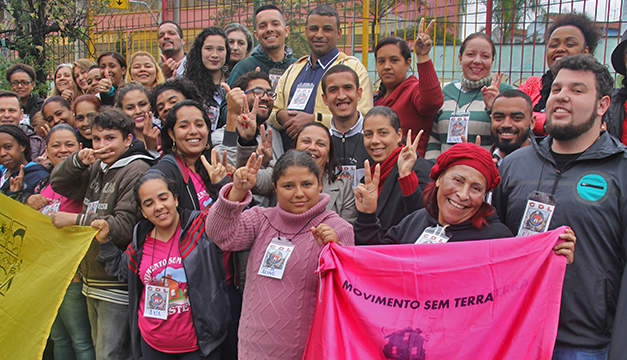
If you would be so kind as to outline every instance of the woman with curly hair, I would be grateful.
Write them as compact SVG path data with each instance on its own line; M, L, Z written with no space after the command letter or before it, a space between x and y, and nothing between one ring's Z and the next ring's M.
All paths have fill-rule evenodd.
M533 110L536 117L536 122L533 130L535 135L544 135L544 125L546 118L546 114L544 111L546 107L546 102L550 94L554 76L551 68L553 64L565 56L577 54L593 54L600 39L601 34L592 21L584 14L569 13L557 17L547 31L546 63L549 69L542 77L530 76L518 89L530 96L534 106Z
M190 80L197 88L211 121L211 126L212 130L216 128L219 111L219 107L226 94L224 89L222 88L221 83L226 81L228 69L226 62L230 57L230 49L226 33L221 29L217 27L207 27L195 39L191 49L187 56L184 77Z

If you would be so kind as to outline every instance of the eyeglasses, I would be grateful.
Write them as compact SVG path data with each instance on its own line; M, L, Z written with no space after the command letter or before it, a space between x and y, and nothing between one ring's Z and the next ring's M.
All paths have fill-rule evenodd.
M31 84L33 82L31 81L26 80L23 80L19 81L14 81L10 82L10 84L12 87L16 87L20 85L23 85L21 86L25 87Z
M277 96L276 92L272 90L264 90L263 88L257 87L255 88L254 88L244 92L246 94L253 92L253 96L254 95L258 97L262 97L265 93L270 99L275 100Z

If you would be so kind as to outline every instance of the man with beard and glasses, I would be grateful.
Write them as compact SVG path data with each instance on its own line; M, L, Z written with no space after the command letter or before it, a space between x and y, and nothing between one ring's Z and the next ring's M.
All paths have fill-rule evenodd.
M555 76L547 103L546 138L512 153L505 158L500 169L502 180L501 185L494 190L492 202L502 221L515 233L528 228L526 224L537 223L539 218L545 219L544 230L551 230L566 224L573 229L578 239L573 263L567 267L564 281L558 330L553 359L623 359L627 350L627 342L623 341L627 333L627 278L624 274L627 255L627 203L625 193L627 186L627 147L601 128L603 115L608 109L613 88L613 79L607 68L588 55L577 54L564 58L553 66Z
M266 128L263 137L260 131L260 127L268 118L272 110L276 96L271 84L268 74L258 71L253 71L240 76L235 82L231 90L227 85L225 88L227 92L225 99L228 108L226 125L212 132L212 143L221 156L226 149L228 164L236 165L236 158L240 152L246 156L245 165L248 155L259 148L261 154L263 146L266 150L264 160L264 166L272 159L277 159L284 153L280 137L273 137L271 127Z
M505 157L514 151L530 144L529 134L529 130L534 128L536 117L532 109L532 102L529 96L520 90L506 90L497 96L494 101L491 113L491 127L492 135L495 141L491 151L496 162L498 168Z

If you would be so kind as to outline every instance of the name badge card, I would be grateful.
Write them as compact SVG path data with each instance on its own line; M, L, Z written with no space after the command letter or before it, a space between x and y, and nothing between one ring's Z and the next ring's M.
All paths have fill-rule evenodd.
M39 211L45 215L50 217L55 213L59 211L59 209L61 201L60 199L52 199L49 204L43 207L43 208Z
M556 200L554 195L536 191L534 191L529 194L527 204L524 213L517 235L518 237L523 236L527 236L542 233L548 230L556 204Z
M295 246L284 237L277 237L272 239L263 256L261 265L258 274L260 275L278 279L282 279L288 261L293 251Z
M356 165L342 165L342 171L340 175L340 177L351 179L350 180L354 189L358 184L358 181L356 171L357 173Z
M448 131L447 136L447 143L462 143L462 135L468 140L468 125L470 116L470 112L456 112L451 114L449 121Z
M450 235L448 234L448 230L445 228L449 225L443 227L443 226L438 225L434 227L427 227L415 242L415 244L438 243L446 243L450 239Z
M155 318L165 320L167 320L168 314L169 291L168 287L157 286L153 285L146 285L145 289L144 310L144 317Z
M92 201L94 202L89 202L86 213L87 215L90 214L95 214L97 211L99 203L99 201Z
M314 84L310 83L303 83L298 85L296 90L292 98L290 103L287 108L289 110L301 110L301 111L305 109L309 99L314 89Z
M276 87L279 81L285 70L281 69L274 68L269 70L269 77L271 81L271 85L274 91L275 89L276 91Z

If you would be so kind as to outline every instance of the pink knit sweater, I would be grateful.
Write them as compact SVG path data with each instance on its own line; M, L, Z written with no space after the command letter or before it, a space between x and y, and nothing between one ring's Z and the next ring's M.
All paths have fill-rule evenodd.
M223 196L233 185L227 185L221 189L219 198L210 210L206 220L208 237L225 251L235 251L250 250L246 273L246 284L239 330L239 359L285 359L293 360L302 359L315 308L318 278L315 272L320 249L309 228L325 223L335 229L340 245L354 245L354 233L351 225L334 212L325 208L330 199L329 195L321 193L319 203L303 214L292 214L281 209L279 205L271 208L254 207L243 212L242 211L252 198L250 191L243 202L231 202ZM279 235L279 229L281 236L291 238L295 248L288 262L282 280L257 275L265 251L271 240ZM299 235L295 234L304 227Z

